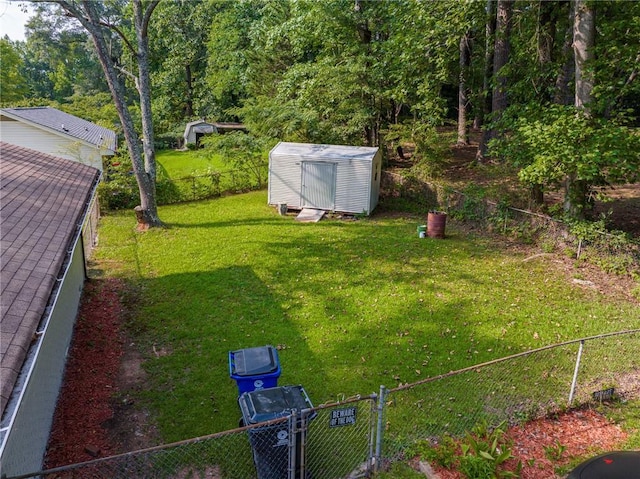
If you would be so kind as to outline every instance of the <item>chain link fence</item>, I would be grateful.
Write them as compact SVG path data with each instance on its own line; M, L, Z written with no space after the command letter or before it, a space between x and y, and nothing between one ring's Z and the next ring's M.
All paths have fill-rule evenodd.
M391 463L410 459L407 452L417 441L426 441L435 446L446 436L459 437L479 423L496 426L503 421L518 424L575 406L616 398L625 399L640 397L640 328L567 342L530 351L390 389L381 386L380 394L323 405L295 413L291 416L190 440L7 479L24 479L34 477L63 479L72 478L107 479L141 478L182 479L352 479L371 476Z
M604 222L569 224L546 215L512 207L502 202L494 202L483 198L478 188L471 188L462 192L455 189L424 181L412 175L403 175L386 171L381 176L381 196L388 198L407 198L425 210L441 210L446 212L453 218L468 222L487 230L515 238L519 241L532 244L538 244L544 252L561 252L570 257L596 264L605 271L622 275L640 274L640 241L631 239L621 232L609 232L605 230Z
M267 183L268 167L265 165L254 168L235 169L220 172L216 171L207 173L172 179L165 178L158 181L157 186L158 204L163 205L214 198L219 197L227 193L240 193L262 189Z
M403 460L408 447L420 439L435 445L445 436L461 437L464 432L483 422L495 426L506 420L510 424L523 423L570 407L604 399L634 397L640 395L640 329L564 343L520 354L392 389L381 394L384 398L384 422L386 426L382 456L386 461Z
M157 201L158 205L166 205L215 198L228 194L242 193L264 188L267 182L268 170L268 165L260 165L253 168L249 168L220 171L215 171L178 178L170 178L165 175L159 176L156 185ZM99 188L100 207L104 210L114 210L132 208L139 204L139 193L135 178L132 174L111 174L107 173Z

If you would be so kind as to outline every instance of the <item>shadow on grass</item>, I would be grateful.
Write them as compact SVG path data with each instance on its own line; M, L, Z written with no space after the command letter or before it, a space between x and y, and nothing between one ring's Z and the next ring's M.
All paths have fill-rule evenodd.
M277 298L249 266L235 266L203 272L175 274L143 280L141 285L145 298L134 324L147 344L148 357L144 365L149 374L151 389L142 393L158 414L158 421L163 437L168 441L175 441L237 427L241 414L237 403L238 387L229 374L228 351L271 344L278 347L282 372L278 385L298 384L299 375L292 375L301 357L309 361L313 356L300 332L290 323ZM322 372L316 371L313 380L323 382Z

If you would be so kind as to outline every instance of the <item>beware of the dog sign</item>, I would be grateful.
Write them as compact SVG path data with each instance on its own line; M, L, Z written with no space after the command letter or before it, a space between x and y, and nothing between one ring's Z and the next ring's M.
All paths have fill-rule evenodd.
M330 418L329 427L337 427L351 425L355 425L356 421L356 417L357 407L352 407L350 408L345 408L335 409L331 411Z

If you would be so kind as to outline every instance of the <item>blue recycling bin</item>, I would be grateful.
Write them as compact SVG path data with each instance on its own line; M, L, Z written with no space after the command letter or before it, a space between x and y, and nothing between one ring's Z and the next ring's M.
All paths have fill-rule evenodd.
M281 371L277 350L272 346L263 346L261 347L248 348L229 352L229 363L230 377L236 381L240 395L246 392L274 387L276 387Z
M294 410L299 412L313 407L308 395L302 386L284 386L244 392L237 400L242 413L242 420L245 425L256 424L275 419L291 416ZM288 475L290 447L289 426L287 420L280 423L248 429L248 433L258 477L258 479L288 479ZM300 475L300 468L302 431L298 431L295 438L295 459L296 478ZM305 418L309 421L315 418L316 413L312 412ZM297 429L302 427L302 418L300 418Z

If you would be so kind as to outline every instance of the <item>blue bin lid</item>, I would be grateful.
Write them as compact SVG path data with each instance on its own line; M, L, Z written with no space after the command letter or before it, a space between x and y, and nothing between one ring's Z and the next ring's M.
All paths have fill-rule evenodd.
M232 375L243 376L254 376L262 374L266 374L274 372L278 370L279 366L277 350L272 346L263 346L238 350L230 352L229 357Z
M309 398L303 387L299 386L282 386L243 393L238 400L245 424L253 424L292 415L293 410L301 410L313 407Z

